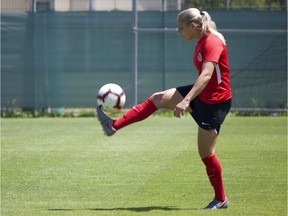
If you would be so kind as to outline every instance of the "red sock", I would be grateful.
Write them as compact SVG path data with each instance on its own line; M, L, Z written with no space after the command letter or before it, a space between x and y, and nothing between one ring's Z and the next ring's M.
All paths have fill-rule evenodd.
M213 186L215 193L215 199L222 202L225 201L225 197L224 188L222 177L222 169L220 163L217 158L215 154L214 153L209 156L205 158L202 159L206 167L206 171L211 184Z
M141 104L139 104L135 106L131 109L126 112L123 116L113 122L113 129L114 127L117 131L118 130L128 125L136 122L141 121L145 119L155 112L158 108L157 108L152 100L152 98L149 98Z

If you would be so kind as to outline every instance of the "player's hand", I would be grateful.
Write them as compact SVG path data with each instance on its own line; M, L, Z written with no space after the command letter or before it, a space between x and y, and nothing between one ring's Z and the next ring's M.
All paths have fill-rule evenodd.
M183 100L175 106L174 111L174 116L178 118L179 118L185 114L185 112L189 106L189 101Z

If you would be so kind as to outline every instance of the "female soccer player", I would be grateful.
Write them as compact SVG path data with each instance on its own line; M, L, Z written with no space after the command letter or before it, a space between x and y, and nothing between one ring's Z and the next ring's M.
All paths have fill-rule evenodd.
M189 112L198 125L198 150L201 158L206 167L207 174L215 193L213 201L208 204L204 209L219 209L228 207L228 200L225 195L222 177L222 169L220 163L215 154L215 146L220 130L221 125L230 109L232 97L230 83L228 59L225 40L222 34L217 31L215 23L211 19L210 15L205 11L200 11L194 7L183 11L178 14L178 32L186 41L195 40L196 44L193 60L194 64L198 71L198 77L194 84L178 87L155 93L141 104L135 106L118 119L114 120L104 114L101 106L97 106L97 112L98 118L106 135L110 136L120 129L130 124L146 119L158 109L162 108L174 110L174 116L180 118L185 112Z

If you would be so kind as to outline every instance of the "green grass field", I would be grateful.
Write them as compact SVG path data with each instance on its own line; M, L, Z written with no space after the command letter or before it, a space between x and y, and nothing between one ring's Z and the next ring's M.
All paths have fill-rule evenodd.
M228 116L226 121L222 128L216 152L222 164L224 180L227 195L230 201L230 206L227 210L209 211L199 210L213 199L213 192L205 172L205 168L198 156L196 142L196 125L189 116L179 119L168 117L153 116L145 121L135 124L124 129L112 137L106 137L102 133L96 118L50 118L28 119L1 119L1 215L7 216L77 215L81 216L98 215L121 215L130 216L153 215L160 216L170 215L174 216L183 215L218 215L281 216L287 215L287 122L286 117L242 117Z

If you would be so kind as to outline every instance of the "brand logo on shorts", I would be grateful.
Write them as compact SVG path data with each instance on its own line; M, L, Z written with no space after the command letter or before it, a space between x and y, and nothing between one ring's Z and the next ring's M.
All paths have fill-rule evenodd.
M200 63L202 61L202 57L201 53L198 53L197 58L197 59Z

